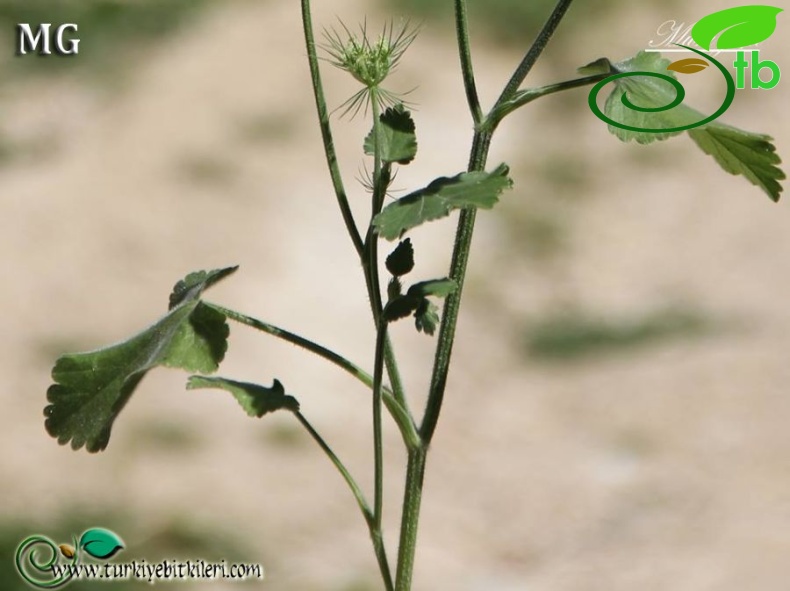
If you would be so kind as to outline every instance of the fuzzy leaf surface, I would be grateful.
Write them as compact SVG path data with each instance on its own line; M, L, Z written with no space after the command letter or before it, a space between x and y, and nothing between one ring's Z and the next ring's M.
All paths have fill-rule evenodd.
M720 166L730 174L743 176L753 184L759 187L774 201L778 201L783 189L779 181L785 179L785 173L777 166L782 163L770 136L746 131L714 121L705 125L688 130L688 134L703 152L713 157ZM671 103L675 96L675 91L669 84L658 79L646 77L631 77L614 80L615 88L607 100L604 109L605 114L618 122L638 127L653 128L682 126L705 119L703 114L682 104L664 112L644 113L627 108L622 102L622 95L627 92L633 103L643 107L654 108ZM652 71L676 77L665 69L671 64L654 53L640 52L636 57L616 64L617 71ZM633 140L644 144L669 138L683 132L659 133L631 131L609 125L609 131L623 141Z
M109 441L112 425L146 373L157 366L179 368L192 372L210 373L216 370L226 351L229 329L224 315L202 303L199 298L203 290L233 270L224 269L205 273L201 281L193 283L166 316L148 328L127 340L105 348L89 352L63 355L57 361L52 371L54 383L47 391L48 406L44 409L46 430L62 444L70 443L75 450L85 446L90 453L105 449Z
M395 162L403 165L408 164L415 158L417 151L417 141L415 131L415 125L410 113L400 104L385 110L379 117L378 133L380 156L383 162ZM364 142L364 153L373 156L375 151L375 145L374 130L371 130Z
M775 202L779 200L783 188L779 181L785 179L787 175L777 166L782 163L770 136L748 132L723 124L713 123L706 126L690 130L689 135L701 150L714 158L719 165L730 174L744 176L753 184L759 187Z
M501 192L512 186L512 180L508 177L509 169L504 163L491 172L465 172L452 177L440 177L424 188L414 192L385 207L374 219L374 224L380 236L388 240L395 240L405 232L426 222L447 216L454 210L469 207L491 209L497 202Z
M191 376L188 381L187 389L220 389L231 393L249 416L259 418L268 413L283 409L295 412L299 411L299 403L294 397L286 395L282 385L276 378L270 388L258 384L243 382L217 377Z

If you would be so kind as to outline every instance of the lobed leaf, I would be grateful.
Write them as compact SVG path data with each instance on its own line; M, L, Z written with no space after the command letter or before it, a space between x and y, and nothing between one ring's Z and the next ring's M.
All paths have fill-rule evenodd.
M380 236L388 240L395 240L405 232L426 222L448 216L452 210L470 207L489 209L495 205L502 190L512 187L512 181L508 176L509 169L504 163L491 172L467 172L451 177L441 177L433 181L426 187L408 195L385 207L374 219L373 223Z
M688 130L690 137L702 151L713 157L722 168L731 174L744 176L753 184L759 187L774 201L778 201L783 190L780 181L786 178L784 172L777 166L782 163L770 136L746 131L715 122ZM703 120L705 116L693 109L682 104L663 112L641 112L630 109L622 103L622 97L626 92L633 103L641 107L656 108L670 103L675 99L674 89L666 82L653 78L635 76L614 80L615 88L606 101L604 109L605 114L618 122L636 127L647 128L677 127ZM654 53L640 52L636 57L619 63L613 67L619 72L636 71L655 72L675 77L667 68L671 63ZM666 139L683 132L657 133L627 130L609 125L609 131L623 141L633 140L643 144Z
M299 402L293 397L285 394L284 388L278 380L274 380L272 387L267 387L256 384L236 381L218 377L191 376L188 381L187 390L200 389L221 389L231 393L249 416L259 418L268 413L283 409L295 412L299 411Z
M411 286L406 294L391 298L383 312L385 320L392 322L414 314L416 329L432 336L439 321L438 308L427 299L430 296L445 298L457 290L457 282L448 278L420 282Z
M415 323L417 330L424 333L432 336L435 332L440 320L438 307L427 299L423 299L415 313Z
M404 108L402 103L384 110L386 111L379 116L378 137L380 157L385 162L396 162L403 165L408 164L415 158L417 151L417 143L414 122L409 112ZM364 153L373 156L375 151L374 130L371 130L364 142Z
M705 119L702 114L682 104L668 110L656 112L644 112L631 109L623 103L623 96L627 94L632 103L640 107L655 108L666 106L675 99L675 89L666 81L651 77L634 77L614 80L614 89L605 102L603 111L610 118L625 125L646 129L672 128L690 124ZM666 75L674 79L675 75L667 69L671 64L669 60L662 58L657 53L640 51L635 57L625 60L614 65L616 72L654 72ZM628 130L608 124L609 131L624 142L633 140L641 144L646 144L667 139L679 135L680 131L661 133Z
M386 267L391 274L396 277L402 276L408 274L414 268L414 252L410 237L399 243L399 244L393 252L386 258Z
M416 297L423 297L432 296L444 298L456 291L458 287L456 281L448 278L424 281L417 283L411 286L408 291L408 295Z
M57 361L52 371L53 383L47 391L48 406L44 409L46 430L62 444L70 443L75 450L85 446L90 453L104 450L108 443L113 423L147 372L157 366L180 368L192 372L208 373L216 371L226 352L229 329L223 314L201 302L198 298L206 288L234 271L236 267L230 268L190 275L176 286L177 298L171 297L171 303L176 302L167 315L147 329L125 341L96 351L63 355Z
M770 136L748 132L723 124L713 123L703 127L690 130L689 135L701 150L714 158L721 167L730 174L744 176L753 184L759 187L775 202L779 200L783 188L779 181L786 178L785 173L777 166L781 161Z

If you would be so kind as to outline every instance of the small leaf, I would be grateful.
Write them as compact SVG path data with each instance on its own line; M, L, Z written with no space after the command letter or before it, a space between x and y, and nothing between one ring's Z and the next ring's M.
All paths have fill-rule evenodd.
M146 373L157 366L180 368L192 372L210 373L216 370L226 351L229 331L224 315L202 303L198 298L204 289L232 271L226 270L204 273L202 281L193 281L179 297L180 301L167 315L147 329L125 341L96 351L64 355L58 359L52 371L54 382L47 391L48 406L44 409L46 430L62 444L69 442L74 450L85 446L90 453L106 449L113 423Z
M191 376L188 381L187 386L188 390L209 388L220 389L230 392L236 399L249 416L259 418L268 413L283 409L295 412L299 412L299 403L294 397L286 395L282 385L276 378L270 388L261 385L215 377Z
M612 74L616 72L610 60L604 57L605 58L600 58L588 64L577 69L578 73L587 76L592 76L604 74Z
M781 161L770 136L748 132L719 123L713 123L706 126L690 130L689 135L702 151L712 156L723 169L731 174L744 176L753 184L759 187L774 201L778 201L783 188L779 182L786 178L785 173L777 166Z
M76 551L74 547L69 544L64 543L58 546L61 553L65 558L70 559L74 558Z
M108 559L124 548L124 544L120 537L112 531L101 528L93 528L83 533L79 541L79 547L84 550L93 557L99 559Z
M777 15L784 9L771 6L761 5L749 5L726 9L711 14L699 20L693 27L691 31L691 36L698 45L708 51L712 49L714 39L719 35L716 45L716 50L737 49L756 44L766 40L775 32L777 24Z
M382 237L388 240L396 239L406 231L427 222L447 216L452 210L470 207L489 209L495 205L502 190L512 187L512 181L508 176L509 169L504 163L491 172L472 172L462 173L453 177L441 177L435 180L426 187L408 195L387 206L374 219L374 226Z
M385 110L379 117L380 124L379 128L379 144L380 156L383 162L396 162L400 164L408 164L415 158L417 151L417 143L414 123L410 113L400 104ZM364 141L364 153L373 156L375 151L374 132L372 129Z
M421 302L421 298L410 294L406 294L392 299L385 306L382 314L384 319L388 322L392 322L407 317L417 310Z
M443 298L455 292L458 286L456 282L448 278L444 278L417 283L410 287L407 293L409 296L420 297L433 296Z
M433 335L440 320L438 311L438 307L427 299L423 299L415 313L415 323L417 330L429 335Z
M393 252L386 258L386 266L389 272L396 277L408 274L414 268L414 252L410 237L399 243L399 244Z
M238 270L238 266L231 267L209 271L201 271L190 273L183 279L176 283L169 298L169 309L171 310L188 298L196 299L204 290ZM190 293L192 290L198 290L194 293Z
M687 59L678 60L668 65L666 69L669 70L684 74L690 74L697 73L707 68L710 65L705 60L697 58L685 58Z
M622 124L643 129L667 129L686 125L705 119L702 114L682 104L668 110L655 112L644 112L631 109L623 103L623 96L627 93L628 98L639 107L656 108L668 105L676 98L676 91L669 82L648 76L635 76L614 80L614 89L606 101L603 110L605 114L613 120ZM674 73L668 72L669 60L662 58L657 53L641 51L634 57L615 64L617 72L655 72L675 78ZM633 140L641 144L647 144L657 141L662 141L682 133L681 131L659 133L647 131L636 131L608 125L609 131L624 142Z

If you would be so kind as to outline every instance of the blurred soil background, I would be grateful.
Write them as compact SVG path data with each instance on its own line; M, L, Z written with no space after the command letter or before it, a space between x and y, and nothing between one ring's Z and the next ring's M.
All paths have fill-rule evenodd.
M207 558L263 563L268 573L264 583L167 584L174 589L270 589L274 591L370 591L381 589L364 522L340 477L289 414L249 420L230 397L214 391L184 391L185 374L158 369L145 380L116 425L107 451L94 455L60 446L44 432L42 413L52 365L60 353L99 347L129 336L163 315L171 286L188 272L240 263L240 272L208 293L208 299L304 334L371 368L373 336L361 273L340 221L324 164L309 83L298 4L279 0L1 0L0 57L1 333L0 580L5 591L25 588L13 569L12 554L23 537L38 532L64 542L93 525L118 531L129 547L117 559ZM541 100L504 122L489 163L509 162L517 186L494 211L480 214L444 412L429 460L414 591L782 591L790 576L790 362L790 216L742 178L727 176L685 136L647 147L619 143L589 111L585 89ZM420 150L416 162L400 171L394 188L406 191L465 168L471 131L454 44L450 1L416 0L375 5L357 0L316 1L314 20L320 28L363 21L374 31L391 15L412 17L423 29L388 88L412 92ZM368 394L353 380L289 345L234 326L223 376L266 383L278 378L369 491L372 457ZM573 78L576 68L604 55L619 61L646 46L667 19L690 22L715 9L697 2L577 2L530 79L535 85ZM548 1L470 1L476 72L484 106L490 106L549 9ZM783 156L790 154L787 85L769 92L740 91L726 122L773 135ZM78 22L82 41L78 58L11 57L16 22ZM422 408L434 342L403 321L392 330L414 409ZM359 220L367 211L367 196L354 179L364 173L360 147L369 122L334 119L340 158ZM448 265L455 218L413 232L419 278L443 276ZM394 425L387 423L386 538L394 559L404 457ZM323 64L330 105L337 106L357 89L353 80ZM779 34L763 45L764 56L790 68L785 15L780 15ZM718 105L719 88L709 88L694 99L703 109Z

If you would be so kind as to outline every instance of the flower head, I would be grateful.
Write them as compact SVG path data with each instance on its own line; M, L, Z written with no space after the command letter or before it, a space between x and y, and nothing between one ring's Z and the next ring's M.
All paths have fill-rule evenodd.
M343 115L351 111L356 114L363 105L367 105L369 100L376 100L380 107L390 106L403 101L398 96L380 87L389 74L394 71L404 53L417 36L418 29L406 23L396 30L391 21L375 41L368 36L366 24L361 25L359 34L352 33L342 22L345 40L337 30L331 29L323 31L326 41L324 48L330 56L330 63L349 73L365 87L340 106L345 109Z

